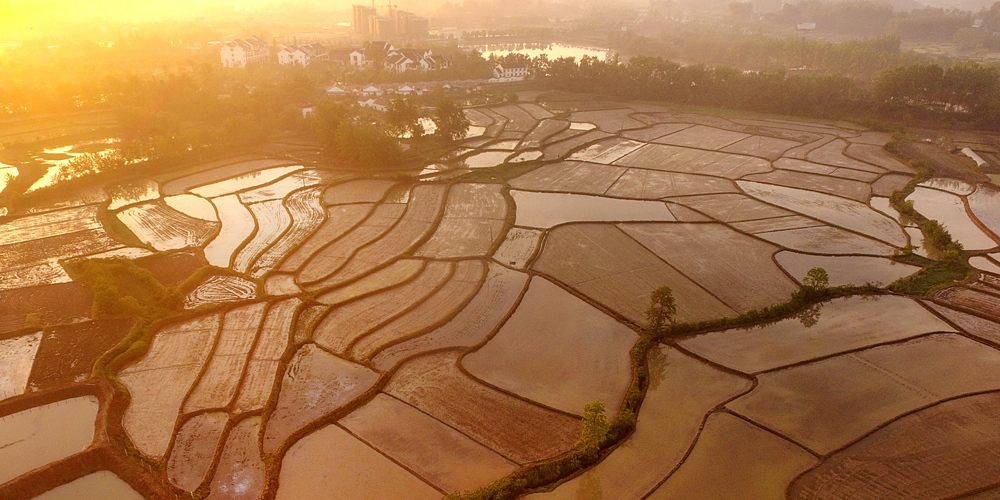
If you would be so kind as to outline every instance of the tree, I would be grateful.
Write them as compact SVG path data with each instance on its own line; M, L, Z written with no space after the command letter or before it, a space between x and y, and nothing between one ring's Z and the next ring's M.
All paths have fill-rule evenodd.
M397 96L390 101L386 114L386 118L388 126L391 132L398 136L404 136L408 134L410 137L417 138L423 135L424 131L420 121L420 111L418 106L410 100L400 96Z
M677 311L676 303L669 286L662 286L651 292L651 298L650 305L646 313L649 324L649 330L654 333L660 333L668 322L673 324L675 315Z
M580 438L576 445L580 449L587 452L593 452L599 450L602 444L607 437L610 427L609 422L605 413L605 406L603 402L596 400L589 403L584 406L583 427Z
M814 267L808 271L802 282L803 287L810 290L823 290L829 286L829 276L826 270L821 267Z
M469 129L470 123L468 119L465 115L462 107L449 98L444 98L438 104L433 119L437 127L437 133L450 140L458 140L464 138L467 134Z

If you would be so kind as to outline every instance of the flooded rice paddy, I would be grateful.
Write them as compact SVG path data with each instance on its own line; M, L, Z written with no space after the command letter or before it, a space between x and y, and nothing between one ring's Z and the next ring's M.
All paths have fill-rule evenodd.
M789 300L815 266L827 270L831 285L889 284L920 269L893 256L923 237L888 205L888 196L915 174L880 148L889 137L818 124L676 115L650 105L557 113L536 103L467 109L476 130L415 177L366 175L277 158L248 158L185 169L185 174L109 185L99 201L0 218L0 304L15 304L0 313L0 415L0 483L25 478L52 486L40 499L79 498L100 491L119 498L331 498L434 498L475 488L571 450L580 437L584 404L598 400L613 414L622 405L634 373L630 352L646 324L650 292L669 285L676 300L678 322L730 318ZM767 324L702 332L654 347L648 359L648 387L633 432L600 463L532 499L624 498L723 498L736 490L748 498L806 497L816 492L916 491L898 464L908 452L960 479L940 491L957 496L1000 482L1000 469L990 466L962 472L994 456L968 433L988 434L997 407L1000 331L997 192L993 187L933 178L912 195L918 211L941 222L968 249L982 250L969 262L984 272L978 280L922 300L899 295L857 295L828 300ZM133 259L156 277L179 286L182 313L159 323L107 370L120 384L94 396L44 401L56 371L73 371L56 388L106 382L93 363L129 331L128 317L113 328L90 316L90 295L81 287L79 312L67 318L52 314L66 300L52 288L77 286L64 263L111 254ZM179 255L193 261L187 272L148 259ZM102 342L51 333L66 324ZM65 474L75 459L88 465L90 474ZM952 421L970 422L970 432L946 433Z

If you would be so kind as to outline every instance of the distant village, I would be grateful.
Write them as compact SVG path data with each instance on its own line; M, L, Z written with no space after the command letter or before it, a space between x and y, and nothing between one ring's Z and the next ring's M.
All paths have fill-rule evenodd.
M227 40L221 44L220 53L222 66L228 68L242 68L254 64L267 64L272 62L272 50L277 50L277 64L306 67L316 62L323 61L360 71L376 67L394 74L434 72L452 67L451 59L428 48L401 48L390 42L375 39L392 39L419 40L428 37L429 20L409 12L390 9L389 15L379 15L374 7L355 5L352 27L356 36L370 39L361 46L350 48L330 47L317 43L272 46L260 37ZM500 83L524 80L530 76L530 69L524 63L496 63L493 68L492 78L481 80L423 82L418 84L374 84L353 86L336 84L327 89L327 96L337 98L359 98L359 105L385 112L388 106L387 95L421 95L436 87L445 90L463 90L487 83Z

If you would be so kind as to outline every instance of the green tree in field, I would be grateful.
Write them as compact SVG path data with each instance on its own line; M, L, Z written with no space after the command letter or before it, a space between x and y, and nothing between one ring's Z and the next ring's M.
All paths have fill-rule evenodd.
M826 270L821 267L814 267L808 271L802 282L803 287L810 290L821 290L826 289L829 285L829 276Z
M423 135L424 131L420 121L420 110L418 106L410 100L400 96L397 96L390 101L386 114L387 124L391 132L398 136L402 136L409 133L410 137L417 138Z
M662 332L667 323L673 324L677 309L675 300L672 294L672 290L667 286L663 286L654 290L651 294L650 305L646 313L650 331L654 333Z
M433 119L437 127L437 133L450 140L458 140L464 138L467 134L469 129L470 123L468 119L465 115L462 107L451 99L445 98L438 103Z
M610 424L606 416L604 403L598 400L589 403L584 406L583 424L583 428L580 439L577 443L577 448L587 452L593 452L599 450L602 444L607 437L610 428Z

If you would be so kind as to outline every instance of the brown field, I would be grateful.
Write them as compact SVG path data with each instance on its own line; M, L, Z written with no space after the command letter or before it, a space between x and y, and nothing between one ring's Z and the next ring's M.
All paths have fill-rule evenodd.
M325 214L325 220L302 244L287 255L279 268L287 272L295 272L314 254L318 252L324 245L337 239L352 229L370 214L374 205L366 203L352 205L328 207Z
M654 125L643 129L631 130L621 133L621 136L626 138L644 142L649 142L669 134L691 127L691 124L675 123L665 123Z
M269 399L279 370L279 361L292 339L292 326L301 303L299 298L290 298L273 304L269 309L256 343L248 359L246 373L242 381L239 393L232 407L237 414L262 410Z
M820 226L800 229L796 229L758 233L756 236L788 249L802 252L815 253L836 254L840 255L855 254L881 256L891 256L895 250L888 245L839 228L826 226Z
M996 345L1000 345L1000 323L999 323L943 306L931 301L924 301L924 304L967 333L974 336Z
M183 411L187 413L208 409L225 409L235 396L247 363L251 348L257 336L258 326L264 318L267 303L257 303L230 310L225 316L212 353L204 372L185 400Z
M365 297L334 309L318 324L313 335L316 342L325 349L338 353L344 353L354 341L375 328L420 302L446 281L453 271L453 265L447 262L432 262L426 266L422 273L413 280L385 292Z
M620 224L620 228L627 234L734 310L743 312L786 301L798 287L782 273L771 258L778 248L737 232L722 224Z
M628 116L634 113L634 110L625 108L627 109L621 109L575 112L569 115L569 120L573 122L586 122L595 124L601 130L607 132L616 133L622 130L640 128L646 125Z
M36 391L50 389L82 381L90 378L96 361L106 352L121 341L128 334L133 322L131 318L98 320L46 328L43 332L40 345L34 357L34 362L30 369L30 375L27 380L29 388Z
M534 270L542 272L576 289L585 295L639 324L644 324L650 293L656 288L666 285L671 287L678 304L678 321L697 321L736 315L732 310L695 283L664 262L616 227L602 224L580 224L560 227L551 231L541 254L532 266Z
M531 131L537 123L537 120L525 110L517 105L508 105L491 108L491 111L498 113L508 119L504 132L521 132L523 133Z
M800 215L785 216L731 223L728 225L734 228L748 233L755 234L792 229L796 229L823 226L823 223Z
M881 177L872 184L872 190L874 195L888 197L894 192L899 190L905 186L910 180L912 177L907 175L893 174L888 174Z
M769 499L784 497L787 483L817 463L817 459L800 447L739 418L723 412L717 412L710 415L701 434L690 455L676 472L667 478L666 482L646 498L653 500L662 500L686 498Z
M0 246L9 245L62 234L95 229L99 229L103 227L97 216L97 205L78 207L35 215L28 215L11 220L0 225Z
M696 125L658 139L655 142L668 145L716 150L732 145L750 137L749 135L742 133L708 127L703 125Z
M376 355L372 360L378 370L387 371L405 359L432 350L448 347L469 347L480 342L495 329L499 327L502 320L514 307L515 303L528 283L528 274L513 271L491 263L486 278L479 291L465 307L447 323L426 334L388 347Z
M504 240L493 255L494 260L508 266L520 269L524 269L529 261L535 254L538 248L543 232L538 230L517 227L513 227L508 232Z
M210 304L215 304L238 301L255 298L258 293L256 284L249 280L234 276L215 276L210 276L184 297L184 309L193 309L201 305Z
M284 177L270 184L239 193L240 202L248 205L265 201L284 199L294 192L328 181L335 179L334 175L327 172L312 170L304 170Z
M385 392L417 408L516 463L523 464L554 456L571 448L578 438L581 428L580 419L538 406L483 385L460 371L457 365L460 353L442 352L423 356L411 360L398 369L386 387Z
M676 203L692 208L721 222L734 222L792 216L793 213L740 194L731 193L705 195L684 197L680 197L670 200Z
M569 123L562 120L544 119L525 136L520 143L519 149L536 148L540 148L546 144L546 140L568 128Z
M836 139L835 135L829 135L829 132L817 132L822 134L821 138L812 141L795 148L788 150L784 153L784 157L805 160L810 152L831 142Z
M323 195L323 203L326 205L334 205L364 203L376 203L383 199L387 193L397 182L386 180L356 180L334 185L326 190Z
M185 422L178 430L166 467L167 476L171 483L186 491L195 491L208 477L208 473L213 463L224 429L230 417L224 412L198 414Z
M532 103L521 103L517 105L522 109L529 113L534 119L538 120L550 118L554 116L552 112L536 104Z
M543 148L543 155L542 160L556 160L562 158L570 152L585 144L601 140L610 137L610 134L596 130L592 130L583 133L575 134L563 140L558 135L551 138L549 144ZM560 134L564 134L575 131L566 131Z
M842 196L866 203L871 196L872 189L867 183L851 180L812 174L782 170L777 170L768 173L745 176L746 180L771 184Z
M422 481L377 451L336 425L329 425L313 432L296 443L285 456L278 479L279 485L276 498L280 500L363 500L377 498L404 498L414 500L435 500L441 498L442 493Z
M807 155L808 160L818 163L848 168L876 173L883 173L885 168L868 164L845 155L844 151L848 146L846 142L841 139L837 139L811 151ZM862 150L869 148L876 149L880 148L863 145L852 145L855 151ZM907 168L904 172L909 172Z
M755 373L803 362L812 359L883 343L897 341L932 332L951 332L955 330L910 299L895 296L875 297L861 296L837 299L822 303L812 316L793 317L757 328L727 330L699 335L680 341L680 346L712 361L745 373ZM806 329L803 323L814 323Z
M372 271L410 249L420 241L432 229L441 212L447 187L443 185L421 186L413 189L406 212L402 216L398 224L394 226L380 238L361 248L338 269L331 278L326 280L326 284L339 284L364 275Z
M586 147L572 154L569 159L609 165L626 155L644 146L644 143L615 137L617 138L610 138Z
M471 125L475 126L488 127L493 123L493 119L481 111L480 110L467 108L464 112L466 116L470 121Z
M197 187L221 181L233 177L276 167L281 167L289 165L294 162L282 159L261 159L241 162L222 166L202 171L166 182L162 184L161 191L164 196L178 195Z
M750 389L752 381L713 368L666 346L660 346L650 360L651 381L638 417L635 432L601 462L578 476L560 485L552 492L526 496L530 500L572 500L591 497L638 500L651 491L682 461L688 449L697 439L705 416L717 405Z
M272 246L262 253L251 269L251 276L257 278L272 270L283 257L305 240L321 226L324 221L325 211L320 202L320 189L309 189L291 195L284 202L291 218L290 227Z
M909 174L914 173L913 169L907 166L896 159L880 145L858 144L850 144L845 151L846 155L864 162L878 166L889 171L898 172Z
M219 181L192 188L188 191L194 194L207 198L233 194L267 184L288 175L303 169L303 165L291 165L289 166L275 167L227 178Z
M603 194L625 198L650 199L657 199L675 196L683 196L718 193L733 193L737 191L732 182L725 179L689 174L630 168L621 175L613 185Z
M736 155L667 145L649 144L615 162L616 165L667 171L707 175L736 179L748 174L771 171L770 164L764 160L748 156Z
M551 228L562 224L574 222L623 221L675 221L674 217L667 207L665 203L654 201L632 200L565 193L542 193L515 190L510 192L518 212L514 221L516 225L538 228Z
M222 451L214 477L211 483L211 497L227 499L257 499L263 492L266 481L265 465L262 459L258 443L262 417L256 416L244 419L235 425L230 431Z
M721 147L720 151L751 156L763 157L773 161L781 157L785 151L800 145L801 143L794 141L770 137L758 136L751 136L722 148Z
M338 422L358 437L405 466L438 488L447 492L470 491L483 486L516 470L516 465L464 435L411 406L385 394L379 394L370 402Z
M68 282L4 290L0 290L0 323L8 326L5 331L16 330L23 327L26 315L34 313L46 324L61 324L90 318L93 297L86 284L75 282Z
M0 268L7 271L24 270L34 267L49 265L59 268L55 261L121 248L123 245L109 236L103 229L92 229L78 232L62 234L24 242L0 246ZM25 281L20 286L29 286L47 284L40 280ZM58 274L64 274L60 267Z
M424 269L426 261L411 259L401 259L391 265L370 274L350 284L325 293L316 299L320 302L330 305L335 305L353 299L362 297L373 292L389 288L410 280Z
M378 379L378 374L362 366L344 360L325 352L312 344L307 344L298 351L289 363L282 381L276 407L271 414L263 438L263 450L268 453L273 453L294 433L316 420L346 404L372 387Z
M123 414L122 424L138 451L150 457L163 457L171 438L180 409L188 390L196 380L208 356L219 327L220 319L216 314L197 318L168 326L160 330L153 339L148 353L138 362L127 367L120 372L118 378L128 389L131 396L131 402ZM169 380L170 384L164 384L163 380Z
M372 241L389 231L402 215L406 208L405 204L394 203L378 205L370 215L331 244L320 249L311 256L299 270L298 281L305 283L316 282L330 275L340 267L362 246Z
M994 498L995 491L984 496L967 497L963 494L1000 482L999 455L1000 437L996 423L1000 415L1000 395L991 393L956 399L922 410L893 422L861 441L831 456L816 468L797 479L789 489L789 498L838 499L848 497L860 500L883 498L888 494L912 499L963 498ZM879 474L870 474L870 470L878 470Z
M513 315L486 345L462 359L462 364L472 375L495 386L567 413L582 413L583 406L594 399L604 402L609 414L615 414L631 378L631 366L628 353L637 338L634 332L575 296L543 278L536 277L531 280L527 293ZM574 356L565 356L565 352L572 352Z
M481 257L486 255L500 237L508 211L507 202L502 193L503 186L499 184L459 184L450 189L444 211L443 217L429 240L421 246L416 255L443 259L454 258Z
M896 222L889 217L874 210L867 204L830 195L798 189L757 183L748 181L737 181L738 185L750 196L849 230L855 231L897 247L905 246L907 242L906 236Z
M1000 383L992 374L1000 365L1000 352L958 335L946 334L925 337L903 343L873 348L779 371L758 375L759 385L749 394L729 403L729 408L786 436L821 454L826 454L850 443L899 415L951 397L988 390L1000 390Z
M475 295L486 270L483 262L476 260L467 260L456 263L454 273L443 286L410 311L359 339L348 349L348 356L354 360L367 361L375 354L387 346L444 323L460 311L462 306Z
M968 288L956 286L944 289L938 292L934 295L934 299L939 302L949 306L965 309L978 314L994 318L1000 318L1000 303L996 296Z
M594 163L575 161L563 161L542 166L512 180L510 184L513 188L533 191L564 192L591 194L604 194L627 169Z

